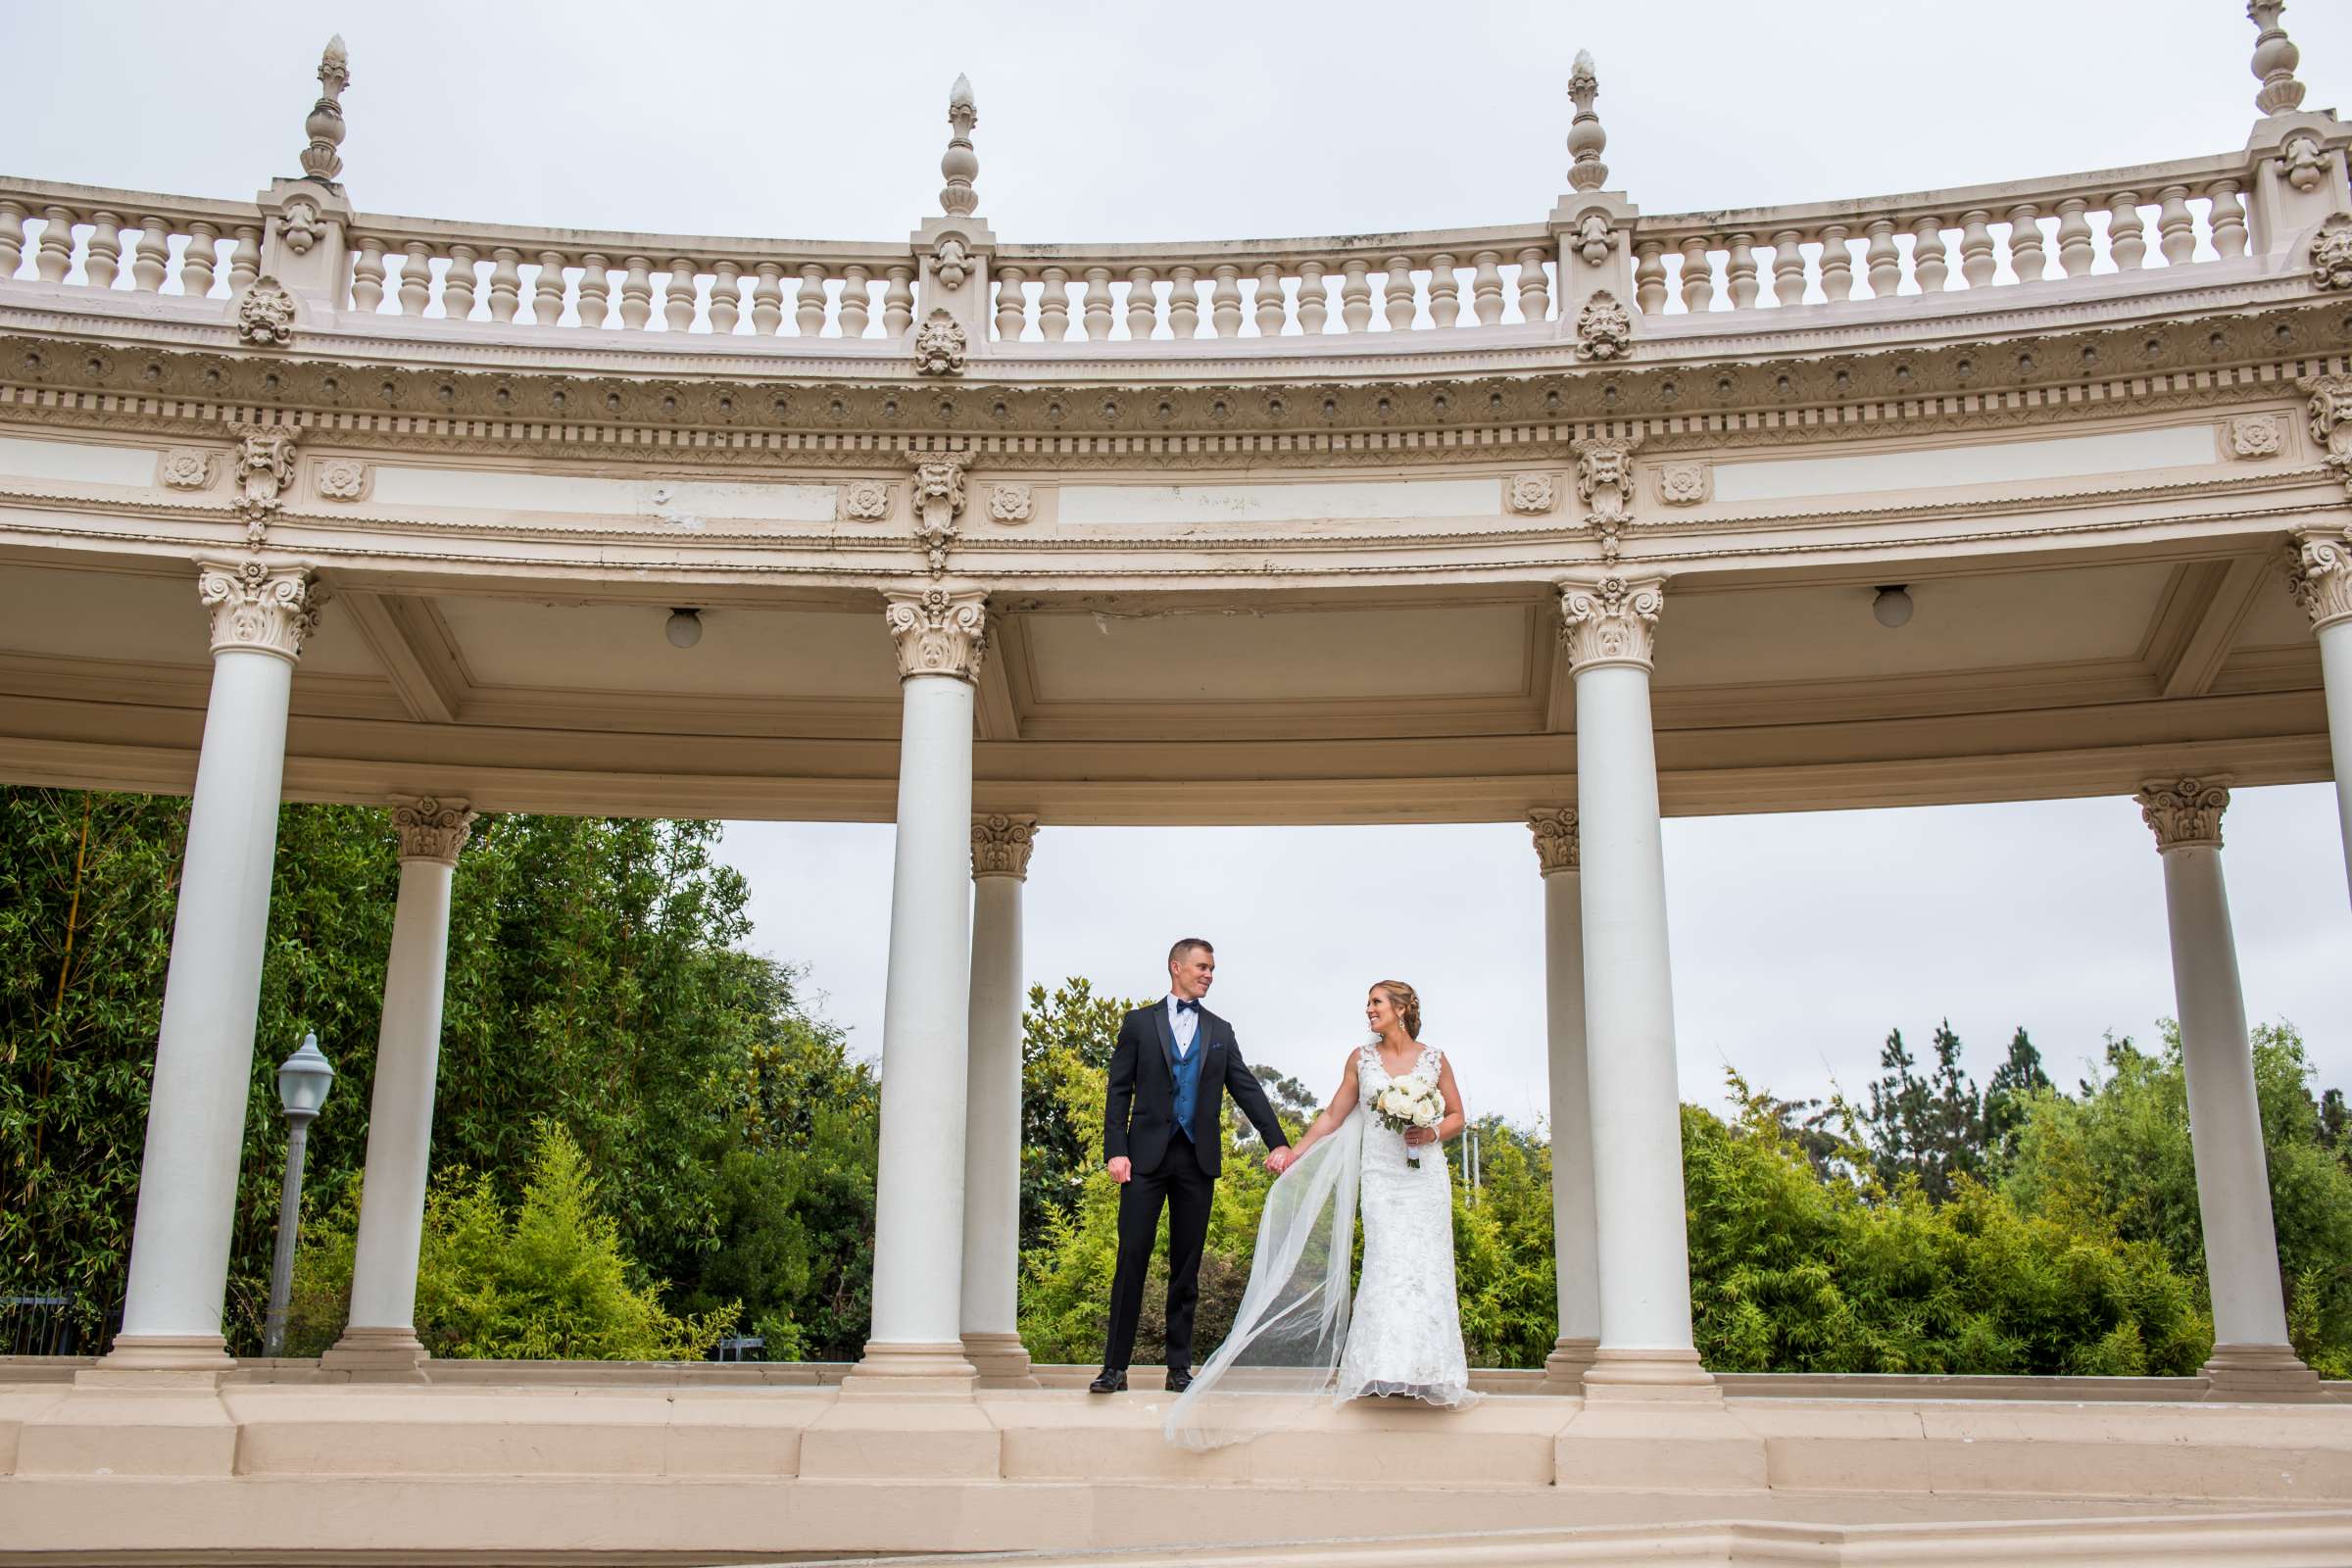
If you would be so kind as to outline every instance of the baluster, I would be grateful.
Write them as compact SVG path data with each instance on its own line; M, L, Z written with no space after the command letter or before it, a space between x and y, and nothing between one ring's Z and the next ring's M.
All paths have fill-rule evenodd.
M817 337L822 335L827 313L826 290L827 278L822 266L808 262L802 267L796 294L796 323L798 334L804 337Z
M715 335L734 335L741 318L741 292L742 270L740 264L726 259L713 264L713 276L708 306L708 318L710 331Z
M260 275L262 230L259 225L237 225L233 231L233 241L229 256L228 291L233 295L250 286Z
M1016 267L997 267L996 271L998 292L996 318L997 336L1000 340L1010 342L1020 340L1026 327L1028 311L1025 293L1026 275L1024 270Z
M2247 254L2248 238L2239 183L2233 179L2223 179L2212 184L2207 191L2211 201L2210 219L2213 244L2219 257L2224 260Z
M781 283L782 270L780 263L766 261L756 264L755 270L756 279L752 293L751 319L754 333L761 337L779 334L783 318Z
M36 275L40 281L53 284L62 283L71 269L74 243L72 229L76 219L70 209L49 204L42 209L44 223L36 256Z
M1865 262L1868 282L1874 299L1892 297L1899 288L1901 270L1900 255L1893 239L1894 225L1891 220L1881 219L1868 223Z
M2010 224L2009 247L2011 266L2018 281L2024 283L2039 281L2046 271L2046 255L2037 207L2031 203L2018 205L2009 210L2007 218Z
M91 215L92 231L86 248L83 265L85 284L94 288L110 289L119 275L121 248L121 220L118 215L106 210L98 210Z
M1918 219L1912 226L1913 245L1912 260L1914 278L1922 294L1943 291L1947 287L1948 266L1940 219L1932 216Z
M520 251L511 247L494 247L492 251L493 267L488 280L489 290L488 307L493 322L512 322L518 313L520 305Z
M623 328L631 331L644 329L652 314L652 263L648 257L633 255L623 259L624 275L620 291L619 310Z
M1369 264L1360 259L1351 259L1345 263L1341 298L1341 311L1344 328L1348 333L1358 333L1367 329L1372 317L1371 294L1368 279Z
M1214 281L1210 298L1212 328L1215 336L1228 339L1238 336L1242 319L1242 302L1239 284L1240 268L1230 264L1217 266L1213 270Z
M351 299L354 310L362 314L377 314L384 298L386 270L383 243L372 235L360 239L353 265ZM183 259L181 270L182 291L193 298L210 291L211 261L203 257L209 250L201 225L192 225L196 232ZM201 289L197 273L200 266L206 270Z
M875 318L875 305L867 285L872 283L872 270L858 266L845 266L842 270L842 335L846 338L864 338L866 325Z
M1746 233L1736 233L1730 237L1727 261L1727 282L1733 310L1753 309L1758 293L1758 270L1753 251L1753 235Z
M445 318L454 320L469 320L476 299L478 250L470 245L454 244L449 247L451 266L443 280L442 300Z
M576 305L578 326L603 330L607 326L611 305L611 259L602 253L589 253L582 257L583 272L579 283Z
M1646 240L1638 245L1635 277L1636 302L1642 314L1655 316L1663 310L1667 296L1667 270L1663 261L1664 247L1661 241ZM1482 303L1481 321L1487 321Z
M682 333L691 330L697 304L698 265L690 259L674 258L665 263L666 280L662 288L662 315L667 331Z
M2082 276L2089 271L2095 257L2092 231L2087 220L2087 204L2083 199L2068 198L2058 205L2059 223L2057 235L2061 272L2068 277Z
M1083 332L1088 341L1108 340L1112 327L1111 293L1110 286L1111 269L1098 266L1085 269L1085 284L1081 300Z
M1549 314L1549 289L1544 268L1545 250L1542 247L1526 247L1518 253L1519 267L1517 296L1523 321L1532 323L1547 318Z
M2187 186L2177 184L2165 187L2158 194L2160 209L2158 220L2160 252L2170 266L2185 265L2192 259L2196 242L2193 218L2186 204L2188 193Z
M1385 285L1380 313L1381 319L1389 330L1401 332L1412 330L1415 322L1415 291L1410 258L1396 256L1385 263Z
M1499 269L1501 261L1500 253L1494 250L1482 250L1473 256L1473 314L1480 326L1499 324L1504 313L1503 284Z
M1257 269L1254 304L1254 317L1257 332L1262 337L1281 336L1286 320L1282 269L1276 263L1266 262Z
M12 279L22 263L25 221L30 215L25 207L14 200L0 199L0 282Z
M1428 286L1429 309L1434 328L1443 330L1456 326L1460 315L1459 285L1456 275L1456 259L1450 254L1441 253L1431 257Z
M1822 230L1821 269L1821 283L1826 303L1849 302L1854 296L1854 281L1849 228L1843 224L1829 224Z
M1302 335L1321 335L1327 331L1329 301L1326 283L1326 266L1322 262L1310 260L1301 263L1298 270L1300 278L1297 307L1297 317Z
M217 246L220 236L217 226L204 220L197 220L190 223L190 240L181 258L179 278L183 296L191 298L208 297L213 289L218 260ZM381 300L382 253L380 244L375 244L377 271L377 302Z
M138 291L153 294L161 293L169 270L170 228L165 219L157 216L145 216L140 219L140 236L132 261L133 285Z
M1680 248L1682 257L1681 297L1687 313L1698 313L1711 309L1713 294L1713 278L1707 239L1700 236L1692 236L1684 240Z
M1988 286L1997 270L1997 259L1989 225L1992 218L1987 210L1977 209L1966 212L1961 219L1963 232L1960 243L1961 271L1965 284L1972 289Z
M1801 247L1804 239L1799 231L1786 228L1771 235L1774 303L1777 308L1803 304L1805 289L1805 261Z
M1151 267L1138 266L1131 269L1128 274L1129 291L1125 316L1130 339L1138 342L1150 340L1153 336L1157 321L1156 275Z
M1049 267L1042 270L1043 286L1040 303L1040 327L1047 341L1057 343L1067 341L1069 320L1068 274L1066 270L1058 267Z
M535 279L531 303L533 325L553 327L559 324L564 312L565 296L565 272L567 261L563 253L543 249L536 257L539 270Z
M2118 192L2109 204L2110 222L2108 232L2111 259L2119 270L2133 270L2145 266L2146 245L2143 220L2137 209L2138 197L2134 191Z
M1169 301L1169 320L1173 336L1180 340L1191 340L1199 334L1199 297L1197 288L1198 270L1190 266L1178 266L1171 270L1171 291Z
M884 296L884 327L886 336L896 337L905 333L911 322L913 313L912 269L910 265L889 267L886 273L887 283Z
M423 241L410 241L403 248L403 261L397 294L401 316L415 318L423 317L430 299L430 249ZM232 254L232 293L235 288Z

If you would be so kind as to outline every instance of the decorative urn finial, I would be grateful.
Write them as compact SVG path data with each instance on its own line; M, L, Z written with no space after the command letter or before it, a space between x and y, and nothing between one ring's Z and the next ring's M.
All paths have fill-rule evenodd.
M1608 138L1592 106L1599 88L1591 52L1579 49L1566 89L1577 109L1566 139L1573 160L1567 175L1572 188L1581 192L1600 189L1608 177L1608 168L1600 158Z
M2247 16L2260 29L2249 69L2261 84L2255 100L2258 109L2265 117L2293 111L2301 105L2306 89L2293 74L2299 62L2299 50L2278 22L2285 0L2249 0Z
M346 131L339 102L340 93L350 84L346 44L338 32L327 43L317 74L323 90L305 122L310 141L299 157L306 176L329 184L343 168L338 149Z
M979 165L969 136L976 122L976 102L967 76L959 74L951 91L948 118L954 132L940 167L946 183L941 193L942 210L950 216L966 217L976 210L977 198L973 183Z

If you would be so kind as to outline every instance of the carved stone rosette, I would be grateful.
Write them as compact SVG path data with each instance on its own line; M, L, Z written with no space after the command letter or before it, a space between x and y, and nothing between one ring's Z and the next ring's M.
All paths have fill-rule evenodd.
M2257 414L2238 416L2228 421L2227 428L2230 455L2237 460L2260 461L2278 456L2283 449L2284 429L2280 416L2274 414Z
M1556 872L1577 872L1581 869L1578 810L1574 808L1539 808L1528 811L1528 820L1543 874L1547 876Z
M2301 533L2289 547L2286 565L2291 593L2311 619L2315 632L2352 618L2352 529L2339 533Z
M974 877L1001 876L1025 879L1039 824L1035 816L992 814L973 818L971 833Z
M896 644L901 679L923 675L945 675L968 681L973 680L986 652L985 592L977 591L953 592L934 586L918 593L886 590L886 621Z
M1521 515L1538 515L1549 513L1555 505L1555 484L1553 474L1547 471L1531 471L1513 474L1507 483L1506 498L1510 511Z
M2144 819L2155 835L2160 854L2180 848L2203 847L2218 849L2222 846L2221 818L2230 799L2226 780L2181 778L2152 783L2142 788L2136 796Z
M891 509L891 486L881 481L869 479L852 480L840 489L840 505L842 514L848 520L862 521L882 520L887 517Z
M1569 584L1561 587L1562 637L1569 654L1572 674L1589 667L1627 665L1648 670L1653 662L1656 621L1662 610L1664 585L1662 579L1632 580L1611 576L1595 584Z
M391 817L399 841L399 859L428 859L454 865L467 839L476 816L466 801L428 797L401 800L395 804Z
M295 662L305 642L314 632L327 596L307 566L271 566L255 560L239 564L206 564L199 566L199 600L211 613L211 649L215 655L237 651L267 652Z
M1658 499L1668 506L1688 506L1700 504L1712 499L1712 466L1704 461L1684 461L1662 464L1657 470L1655 487Z
M995 521L1008 524L1028 521L1032 517L1034 505L1032 487L1025 483L998 483L991 488L990 514Z

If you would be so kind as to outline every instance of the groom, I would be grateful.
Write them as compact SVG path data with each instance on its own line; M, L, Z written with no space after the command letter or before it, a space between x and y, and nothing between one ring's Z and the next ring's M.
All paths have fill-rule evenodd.
M1200 1005L1214 976L1214 950L1202 939L1187 938L1174 945L1168 956L1170 994L1158 1004L1129 1012L1122 1021L1108 1071L1104 1141L1106 1168L1121 1188L1117 1254L1103 1369L1090 1387L1094 1394L1123 1393L1163 1201L1169 1215L1169 1265L1165 1342L1168 1390L1180 1393L1191 1384L1191 1345L1200 1260L1210 1212L1212 1188L1221 1166L1222 1094L1228 1090L1268 1146L1267 1167L1279 1174L1294 1154L1258 1082L1241 1055L1232 1026Z

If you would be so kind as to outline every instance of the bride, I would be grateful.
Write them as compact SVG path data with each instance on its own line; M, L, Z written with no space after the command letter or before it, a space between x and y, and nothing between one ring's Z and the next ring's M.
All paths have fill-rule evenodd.
M1244 1440L1303 1418L1313 1406L1370 1396L1412 1396L1448 1409L1473 1403L1460 1330L1453 1254L1450 1170L1439 1144L1462 1131L1466 1115L1451 1066L1440 1051L1419 1043L1420 1004L1413 987L1386 979L1370 988L1364 1015L1376 1038L1349 1054L1337 1091L1296 1147L1265 1203L1250 1279L1232 1331L1168 1414L1163 1431L1170 1442L1200 1449ZM1436 1127L1396 1131L1367 1108L1386 1089L1410 1079L1440 1093L1446 1113ZM1360 1288L1348 1291L1359 1189L1363 1244Z

